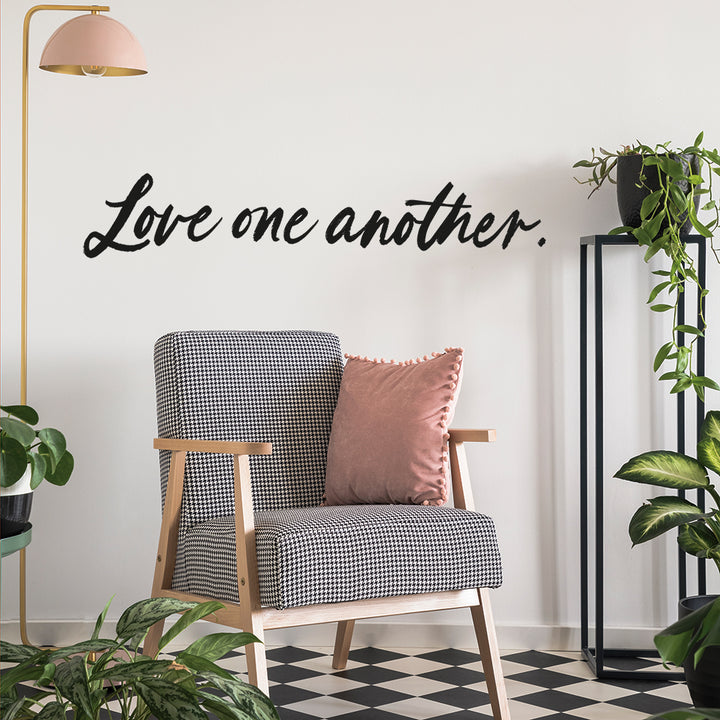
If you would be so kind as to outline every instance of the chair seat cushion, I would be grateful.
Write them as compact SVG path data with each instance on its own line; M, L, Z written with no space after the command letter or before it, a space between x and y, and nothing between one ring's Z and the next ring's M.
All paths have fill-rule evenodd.
M398 505L353 505L262 511L255 513L255 521L261 604L279 609L307 605L449 590L499 586L502 581L501 563L493 520L482 514L446 506ZM176 589L238 602L236 571L234 517L225 516L200 523L189 530L178 559L182 558L185 572L176 573L174 584Z

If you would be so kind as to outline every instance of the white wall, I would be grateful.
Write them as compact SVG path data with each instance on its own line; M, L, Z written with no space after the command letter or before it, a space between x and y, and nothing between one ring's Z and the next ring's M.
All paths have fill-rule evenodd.
M505 558L506 584L494 595L497 620L503 627L562 630L579 624L578 432L578 236L605 232L618 223L612 190L587 199L570 166L600 144L611 149L632 141L690 143L702 128L710 145L720 139L720 102L711 88L718 59L715 34L720 8L713 0L693 4L691 25L678 26L677 5L667 0L580 2L380 0L257 3L115 0L112 15L136 32L148 55L149 76L95 81L31 71L29 400L47 423L64 429L76 458L76 472L67 488L42 487L33 506L34 537L29 556L29 617L41 621L92 619L113 592L115 612L149 593L160 518L152 356L153 341L167 330L189 328L310 328L336 331L348 353L411 358L454 343L466 348L466 375L455 424L498 428L498 443L471 450L477 506L495 517ZM609 329L608 372L617 408L608 407L608 475L631 455L672 437L665 393L649 375L649 360L664 338L642 303L651 283L645 266L629 252L608 254L606 294ZM377 208L398 219L408 198L430 200L449 180L468 197L476 222L489 210L502 220L517 207L526 221L543 220L536 230L517 233L507 249L462 245L452 239L423 253L410 240L403 247L325 243L322 227L347 204L363 219ZM20 41L22 16L31 3L2 2L2 402L18 402L19 293ZM663 547L630 550L625 523L647 491L607 480L617 517L608 522L608 554L616 565L608 587L608 624L620 627L660 626L669 618ZM126 254L109 250L93 260L83 256L83 241L91 230L105 231L116 214L103 203L120 200L145 171L156 181L146 200L161 211L169 202L186 215L209 203L223 224L203 242L191 243L179 229L164 245ZM319 226L297 245L231 237L230 224L238 210L260 206L308 209ZM33 20L31 60L36 66L44 41L66 14L42 13ZM3 620L16 618L15 557L3 561ZM717 340L708 342L708 366L717 366ZM718 266L710 264L710 288L718 287ZM464 615L435 620L464 624ZM711 295L710 318L719 316ZM134 241L127 226L120 240Z

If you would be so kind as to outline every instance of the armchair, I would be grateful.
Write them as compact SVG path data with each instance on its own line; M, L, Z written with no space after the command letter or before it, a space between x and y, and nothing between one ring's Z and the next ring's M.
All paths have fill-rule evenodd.
M510 719L488 591L501 583L500 559L492 519L475 511L468 476L464 442L493 442L495 430L449 430L449 456L454 506L376 505L322 506L328 443L344 366L337 337L329 333L293 331L173 332L156 342L155 355L159 436L154 445L160 451L163 512L152 595L200 601L217 598L225 604L215 621L255 634L262 642L265 630L329 622L338 622L332 668L345 668L356 619L462 607L470 608L495 720ZM246 647L249 682L268 692L265 646L255 643ZM145 641L145 653L154 655L162 630L161 622L151 629Z

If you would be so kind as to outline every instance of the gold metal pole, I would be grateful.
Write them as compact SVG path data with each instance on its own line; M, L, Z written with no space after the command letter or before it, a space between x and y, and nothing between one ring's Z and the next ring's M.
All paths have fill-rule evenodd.
M38 11L51 10L88 12L108 12L109 6L87 5L38 5L29 9L25 15L23 27L22 72L22 161L21 206L22 215L21 226L21 359L20 398L21 405L27 404L27 309L28 287L28 82L29 30L31 17ZM26 645L30 644L27 633L26 596L27 581L26 574L26 548L21 548L20 553L19 593L20 597L20 628L21 642Z
M29 30L31 18L36 12L48 10L90 12L107 12L111 8L107 6L91 5L38 5L29 9L25 15L23 28L22 85L22 169L21 202L22 215L21 226L21 359L20 404L27 404L27 313L28 283L28 126L28 78Z
M27 633L26 597L26 547L22 547L19 552L20 576L19 581L20 625L20 634L22 644L26 645L30 644Z

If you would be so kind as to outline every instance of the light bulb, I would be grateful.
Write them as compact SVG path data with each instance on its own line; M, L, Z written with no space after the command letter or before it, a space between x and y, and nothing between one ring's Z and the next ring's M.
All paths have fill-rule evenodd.
M102 77L107 71L107 66L91 65L82 65L81 68L84 75L90 77Z

